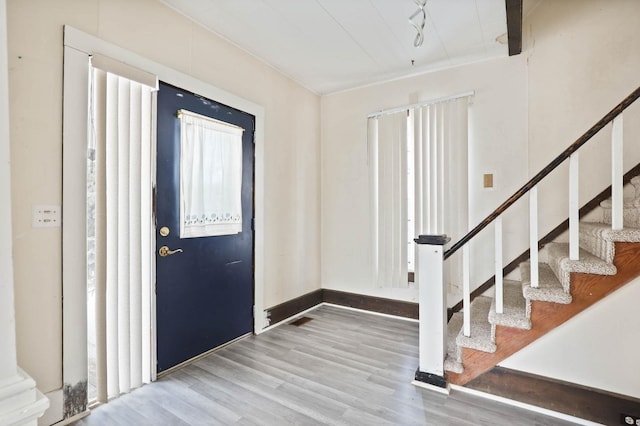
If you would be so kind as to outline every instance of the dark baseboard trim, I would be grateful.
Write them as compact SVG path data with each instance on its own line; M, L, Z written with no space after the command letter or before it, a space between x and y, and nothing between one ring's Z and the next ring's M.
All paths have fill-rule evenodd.
M429 373L423 372L418 369L415 374L415 380L434 386L446 389L448 384L444 377Z
M314 307L323 302L323 290L321 289L316 290L275 306L267 309L267 315L269 319L269 323L272 325L278 323L304 311Z
M606 425L620 424L622 413L633 416L640 417L640 401L629 397L570 383L499 367L494 368L468 383L465 387L520 402Z
M419 305L415 302L409 302L358 294L351 293L328 289L323 289L323 301L328 303L390 315L414 319L418 319Z
M326 289L319 289L314 291L267 309L267 314L271 325L278 323L316 306L323 302L343 306L379 313L414 319L418 319L418 313L419 307L418 303L402 301L339 291Z

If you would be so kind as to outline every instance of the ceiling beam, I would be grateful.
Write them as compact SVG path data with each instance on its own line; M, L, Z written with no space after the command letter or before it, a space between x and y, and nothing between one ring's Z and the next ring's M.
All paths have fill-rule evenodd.
M522 27L523 5L523 0L505 0L506 8L508 43L509 56L517 55L521 53L522 49Z

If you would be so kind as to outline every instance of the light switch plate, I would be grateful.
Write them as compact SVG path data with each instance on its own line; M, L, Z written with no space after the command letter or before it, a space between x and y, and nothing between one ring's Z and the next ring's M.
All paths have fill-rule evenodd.
M32 208L32 227L36 228L39 227L61 227L61 209L59 205L33 205Z
M494 184L493 181L493 177L494 177L492 173L487 173L483 175L483 187L489 189L489 188L493 188Z

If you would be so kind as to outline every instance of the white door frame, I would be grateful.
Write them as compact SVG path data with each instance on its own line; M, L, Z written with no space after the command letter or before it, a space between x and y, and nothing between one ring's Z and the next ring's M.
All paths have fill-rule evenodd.
M64 69L65 80L64 89L63 148L63 258L63 386L74 386L87 382L86 281L86 222L86 155L89 73L89 55L100 54L156 75L160 80L251 114L255 116L255 187L254 280L254 333L259 333L265 328L264 317L264 261L265 257L264 230L264 152L265 115L264 107L202 81L66 25L64 29L64 44L65 48ZM152 357L152 375L155 380L155 300L152 300ZM155 152L153 152L152 164L155 164Z

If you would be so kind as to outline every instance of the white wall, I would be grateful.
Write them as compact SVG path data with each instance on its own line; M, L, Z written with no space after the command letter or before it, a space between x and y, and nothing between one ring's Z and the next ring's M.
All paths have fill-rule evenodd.
M325 96L322 100L322 281L325 288L417 301L415 288L407 290L374 288L372 283L369 232L370 226L368 166L367 162L366 117L370 113L385 109L475 90L470 109L470 221L475 225L527 180L527 76L526 55L479 63ZM480 283L490 276L493 266L487 245L493 246L491 231L474 244L474 251L482 257L482 261L475 261L472 267L475 282ZM514 235L523 236L524 227L505 224L505 241L510 241ZM489 191L482 189L482 173L494 173L495 188ZM450 297L450 303L455 303L460 299L459 295Z
M569 0L554 2L547 0L534 10L525 23L526 30L525 47L529 53L529 77L530 169L539 168L560 152L566 140L574 140L639 85L640 53L640 2L632 0L599 1ZM637 373L637 354L640 350L640 342L637 338L640 321L636 304L640 297L640 278L636 280L503 362L501 366L640 398L640 384ZM580 157L581 203L585 202L602 189L600 182L606 181L610 173L610 128L606 127ZM541 220L541 227L552 228L566 212L566 167L557 178L546 184L547 189L541 199L545 206L545 218ZM640 162L638 143L640 136L640 103L636 102L624 115L625 171Z
M501 363L504 367L604 390L640 399L640 382L638 374L638 330L640 330L640 318L637 305L640 298L640 277L634 280L597 304L584 311L564 324Z
M640 85L638 74L640 67L640 2L633 0L569 0L557 1L543 0L524 21L524 47L529 57L529 171L538 171ZM580 203L585 203L602 190L610 175L610 126L606 126L580 153ZM568 166L565 165L540 187L540 203L546 211L540 222L541 234L545 233L567 218L568 182ZM640 103L636 102L625 114L625 148L624 165L626 171L640 162L640 150L636 147L640 135Z
M19 364L35 378L41 390L48 392L61 387L61 234L59 228L31 229L31 206L35 204L61 204L62 142L62 25L67 24L263 106L265 110L265 308L319 288L320 258L319 214L320 210L319 128L320 98L270 67L154 0L8 0L9 63L14 261L16 292L17 347Z
M492 192L484 192L477 187L472 188L471 217L477 222L541 169L639 85L640 55L640 3L636 0L541 0L524 21L524 52L517 57L476 64L322 97L322 287L415 301L415 290L400 292L373 288L369 254L369 208L366 153L366 114L379 110L470 90L477 92L472 110L471 182L479 185L482 173L495 171L497 188ZM626 288L505 362L505 366L638 397L640 393L635 355L639 352L637 308L640 284L637 280ZM609 126L580 154L580 203L585 203L607 186L610 178ZM568 181L566 164L539 187L540 237L567 218ZM640 162L640 101L625 112L625 171ZM473 247L481 255L474 260L472 278L479 284L491 273L493 243L490 229ZM527 222L520 225L505 225L505 263L527 248ZM527 201L516 204L522 210L527 210Z

